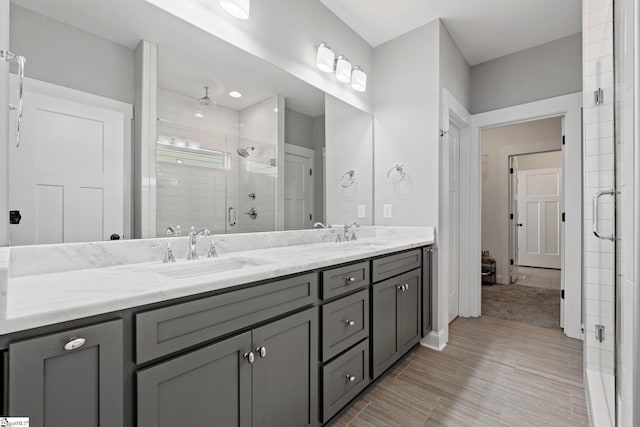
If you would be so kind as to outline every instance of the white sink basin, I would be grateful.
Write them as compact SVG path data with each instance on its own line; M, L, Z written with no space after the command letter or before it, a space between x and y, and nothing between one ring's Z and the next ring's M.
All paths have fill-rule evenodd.
M269 262L251 258L223 258L221 259L210 259L198 261L188 261L188 265L184 263L179 264L165 265L158 268L157 272L167 277L176 279L200 276L221 273L269 264Z

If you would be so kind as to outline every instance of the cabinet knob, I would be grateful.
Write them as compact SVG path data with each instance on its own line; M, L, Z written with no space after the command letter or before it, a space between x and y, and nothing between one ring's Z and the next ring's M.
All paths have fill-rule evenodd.
M348 326L353 326L355 325L355 321L351 320L345 320L345 324Z
M265 358L267 354L267 352L266 347L262 346L257 348L256 347L256 351L260 356L261 358Z
M345 279L347 283L352 283L356 281L356 278L354 277L348 277Z
M409 284L404 284L403 287L403 291L407 291L409 288Z
M255 356L253 352L248 352L243 355L243 357L247 359L248 363L253 364L255 361Z
M355 382L356 378L355 376L348 374L346 375L345 376L347 381L350 382Z
M86 344L87 340L85 338L79 337L72 337L64 346L64 350L66 351L70 351L78 349L82 347Z

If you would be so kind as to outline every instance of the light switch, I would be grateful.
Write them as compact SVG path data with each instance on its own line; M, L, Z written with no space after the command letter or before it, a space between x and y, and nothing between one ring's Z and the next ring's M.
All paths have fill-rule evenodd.
M387 204L383 205L383 218L386 219L391 219L392 217L392 205L390 204Z
M357 212L357 217L358 219L362 219L366 218L366 205L358 205Z

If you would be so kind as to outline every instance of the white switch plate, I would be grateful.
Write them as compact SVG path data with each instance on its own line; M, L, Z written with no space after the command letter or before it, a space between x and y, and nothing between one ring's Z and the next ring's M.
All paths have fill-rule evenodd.
M358 219L362 219L366 218L366 205L358 205L357 212L357 217Z
M383 218L386 219L391 219L392 217L392 205L390 204L387 204L383 205Z

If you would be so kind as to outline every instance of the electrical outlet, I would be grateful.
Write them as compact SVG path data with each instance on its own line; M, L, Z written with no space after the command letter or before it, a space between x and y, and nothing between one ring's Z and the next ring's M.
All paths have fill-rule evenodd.
M383 205L383 218L386 219L391 219L392 217L392 205L390 204L387 204Z
M366 205L358 205L357 212L357 217L358 219L362 219L366 218Z

